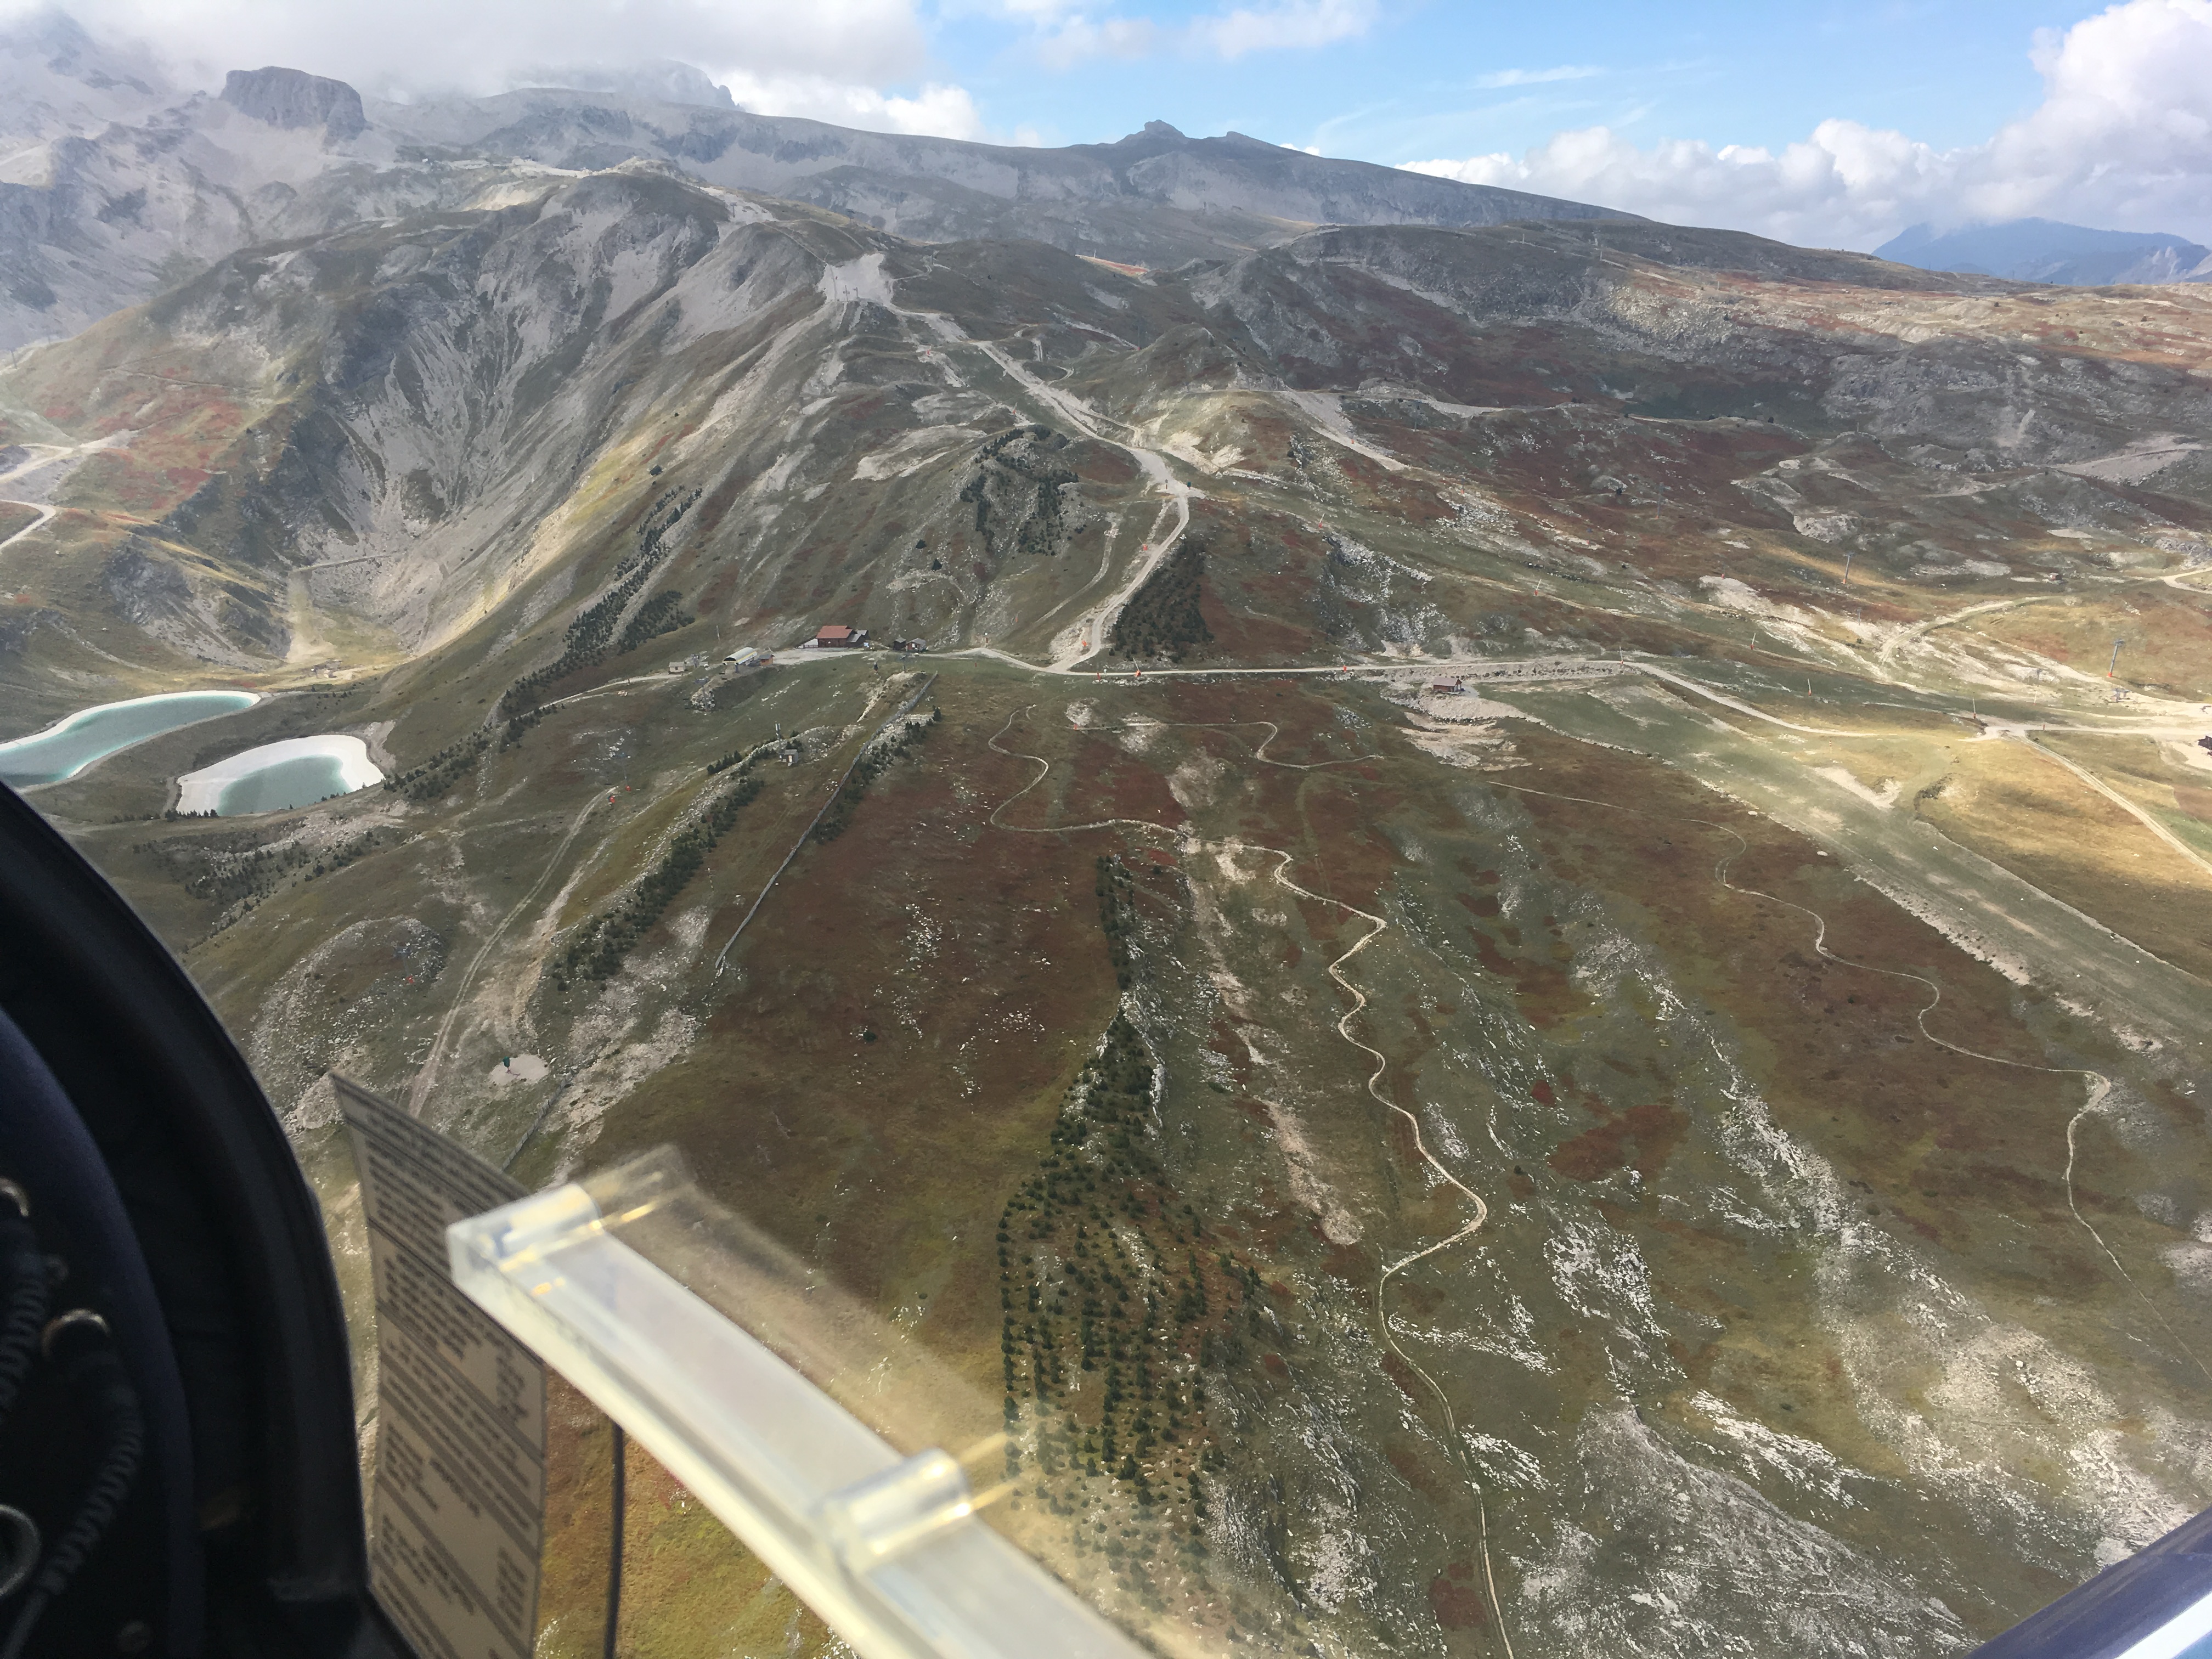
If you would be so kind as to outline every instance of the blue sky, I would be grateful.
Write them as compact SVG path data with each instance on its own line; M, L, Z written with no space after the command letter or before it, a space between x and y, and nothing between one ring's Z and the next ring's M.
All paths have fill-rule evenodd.
M1977 143L2035 104L2041 83L2028 54L2037 28L2063 27L2099 8L1968 0L1887 0L1887 3L1748 3L1744 0L1674 0L1673 3L1459 4L1384 0L1364 27L1321 46L1249 50L1233 58L1168 38L1139 60L1096 55L1055 65L1050 50L1057 18L1029 22L998 9L948 9L930 19L931 78L966 87L991 135L1071 143L1117 137L1157 118L1198 136L1238 130L1277 142L1387 164L1534 147L1561 129L1602 125L1640 139L1674 137L1780 148L1827 116L1899 129L1940 148ZM1162 34L1231 8L1154 5L1088 9L1088 16L1149 17Z

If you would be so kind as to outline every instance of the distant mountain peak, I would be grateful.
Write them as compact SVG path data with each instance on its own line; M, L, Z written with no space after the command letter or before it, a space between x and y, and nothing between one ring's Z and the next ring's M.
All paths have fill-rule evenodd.
M1074 148L1111 152L1121 157L1146 158L1186 149L1194 142L1189 137L1166 121L1155 119L1147 121L1142 128L1110 143Z
M174 94L165 76L143 51L103 45L58 7L0 21L0 132L15 137L42 140L68 134L88 137L114 120L141 118Z
M98 51L94 40L74 18L57 7L26 16L8 33L8 45L19 51L27 47L44 58L46 67L58 73L73 73Z
M1943 228L1925 222L1911 226L1875 251L1877 257L1921 268L2065 285L2099 285L2212 281L2212 251L2176 234L2108 230L2033 217Z
M248 115L277 127L289 129L323 127L333 138L353 138L366 131L367 122L359 93L348 83L289 68L269 66L255 70L232 70L228 75L221 100Z
M736 102L727 88L717 83L696 66L675 59L650 60L623 69L571 68L532 74L526 84L533 88L573 90L677 105L693 105L718 109L736 109Z

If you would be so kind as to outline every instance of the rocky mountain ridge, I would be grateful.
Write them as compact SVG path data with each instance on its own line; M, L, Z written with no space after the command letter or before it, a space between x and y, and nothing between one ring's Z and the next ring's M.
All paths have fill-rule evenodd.
M578 177L483 169L501 204L448 210L245 250L150 303L22 357L0 380L9 437L55 453L51 537L128 618L190 662L298 666L338 631L369 630L380 661L420 656L520 603L525 629L574 588L647 468L676 468L705 498L686 536L714 609L775 638L828 604L881 635L1066 653L1106 624L1075 602L1136 569L1177 469L1205 494L1250 495L1236 534L1296 544L1316 447L1449 519L1510 490L1492 474L1518 442L1547 457L1511 512L1571 537L1632 552L1665 537L1781 532L1761 582L1800 601L1808 568L1850 551L1913 591L1993 568L1989 544L2194 544L2206 529L2192 493L2153 502L2147 482L2195 478L2212 408L2188 357L2188 317L2057 314L2039 293L1739 236L1618 222L1316 230L1279 246L1148 276L1035 243L916 244L815 208L698 185L658 162ZM1266 608L1291 624L1275 648L1295 657L1354 640L1431 650L1474 635L1474 616L1389 620L1355 602L1328 562ZM1568 531L1549 471L1568 458L1650 523ZM1778 459L1837 447L1880 501L1844 504ZM88 619L61 578L27 581L65 632ZM1073 447L1028 463L1004 446L1031 425ZM1661 634L1706 624L1677 609Z
M598 89L533 89L485 98L365 103L348 84L276 66L231 72L221 97L179 94L150 66L110 51L58 12L0 31L1 87L14 100L3 122L21 145L0 164L0 349L73 333L107 313L144 299L235 248L407 213L484 204L488 178L605 169L627 161L657 160L708 184L803 200L918 241L1022 237L1132 264L1172 264L1279 241L1317 222L1494 223L1514 219L1601 216L1604 209L1309 155L1239 136L1192 140L1158 121L1116 143L1040 149L873 133L745 112L685 66L602 80Z

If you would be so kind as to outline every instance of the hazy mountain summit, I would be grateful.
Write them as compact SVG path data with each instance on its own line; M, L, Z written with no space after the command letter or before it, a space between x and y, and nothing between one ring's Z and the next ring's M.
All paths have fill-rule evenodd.
M528 78L531 85L671 104L694 104L720 108L738 107L730 92L692 64L672 59L659 59L618 68L580 65L533 74Z
M228 73L222 96L222 101L270 125L287 130L320 129L335 140L356 137L366 131L367 125L359 93L345 82L272 65L253 71L234 70Z
M180 94L155 65L143 55L101 45L66 14L52 10L0 27L0 136L41 139L67 134L85 134L115 121L141 118L174 100Z
M377 119L394 131L457 155L530 160L584 171L639 159L665 159L708 183L805 201L916 240L1025 238L1121 262L1154 265L1239 254L1325 223L1413 223L1466 227L1525 219L1620 217L1603 208L1420 175L1363 162L1319 158L1236 133L1194 140L1160 120L1113 143L1043 149L860 131L802 119L571 88L544 88L490 97L378 107Z
M2034 217L1964 228L1941 233L1927 222L1911 227L1876 250L1878 257L1923 268L2064 285L2093 285L2212 281L2212 251L2174 234L2102 230Z
M1158 121L1115 143L1045 149L870 132L746 112L693 66L664 62L618 71L568 71L564 85L404 104L363 100L349 84L281 65L231 71L220 96L179 91L155 65L108 47L57 12L0 31L0 131L29 143L0 165L0 349L70 334L252 243L321 234L362 220L485 204L519 178L653 161L709 185L803 200L915 241L1028 239L1124 264L1164 266L1278 244L1322 223L1490 224L1517 220L1609 216L1602 208L1310 155L1237 134L1195 140Z

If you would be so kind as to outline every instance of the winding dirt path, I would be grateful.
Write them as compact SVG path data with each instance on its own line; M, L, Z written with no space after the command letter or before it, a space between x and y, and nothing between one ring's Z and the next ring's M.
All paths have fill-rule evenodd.
M51 504L26 502L0 498L0 506L15 506L29 507L38 515L33 520L0 542L0 550L4 550L42 528L59 514L60 508Z
M969 337L956 319L944 313L909 309L890 301L888 307L902 317L920 324L945 344L968 348L982 355L1032 398L1093 441L1117 447L1131 456L1164 502L1138 559L1123 584L1053 636L1047 668L1065 672L1104 652L1109 631L1127 602L1178 546L1189 525L1191 488L1176 477L1165 453L1136 443L1133 429L1094 409L1060 388L1037 379L1028 368L996 342ZM1161 527L1172 516L1172 528ZM1115 435L1109 426L1127 435Z
M1905 648L1921 644L1930 633L1978 617L2064 598L2079 596L2063 592L2016 596L1974 604L1912 623L1884 639L1876 651L1877 660L1884 668L1896 669L1899 655Z
M1352 1026L1370 1000L1343 971L1344 966L1389 930L1388 918L1297 884L1287 873L1294 860L1290 852L1233 838L1208 843L1189 831L1135 817L1115 817L1079 824L1018 826L1003 823L1003 812L1049 776L1052 763L1046 758L1002 747L999 741L1033 704L1012 712L987 745L997 753L1030 761L1039 768L1038 774L994 811L988 822L1009 833L1059 835L1121 827L1148 828L1198 849L1257 854L1277 860L1272 878L1289 892L1371 924L1361 938L1328 964L1328 974L1354 1001L1336 1024L1337 1035L1373 1062L1364 1089L1376 1103L1405 1121L1419 1158L1473 1208L1471 1216L1452 1234L1383 1266L1378 1276L1376 1315L1380 1340L1431 1392L1443 1417L1447 1442L1475 1498L1486 1587L1507 1659L1514 1654L1496 1583L1489 1541L1486 1491L1460 1437L1455 1414L1442 1386L1400 1346L1390 1328L1386 1298L1391 1279L1424 1260L1472 1240L1489 1219L1487 1202L1447 1169L1427 1147L1418 1117L1385 1096L1379 1085L1389 1068L1386 1054L1352 1034ZM1265 764L1304 770L1344 762L1296 763L1267 759L1263 750L1280 732L1273 722L1146 722L1145 729L1218 729L1255 725L1271 728L1255 756Z
M1659 667L1645 661L1633 665L1634 669L1665 684L1688 691L1740 714L1785 729L1808 734L1855 738L1888 738L1907 734L1820 727L1796 723L1765 712L1751 704L1707 686L1690 678Z
M1474 1209L1471 1216L1456 1232L1382 1267L1377 1280L1376 1321L1382 1340L1405 1366L1426 1384L1443 1416L1448 1442L1476 1499L1486 1589L1508 1659L1513 1659L1513 1650L1496 1584L1488 1538L1486 1492L1460 1437L1454 1412L1440 1383L1405 1351L1390 1330L1386 1296L1392 1278L1424 1260L1471 1240L1488 1221L1487 1202L1453 1175L1426 1147L1418 1117L1382 1094L1379 1085L1389 1066L1385 1054L1352 1034L1351 1024L1366 1008L1370 999L1342 972L1343 965L1382 935L1389 925L1386 918L1358 909L1346 902L1311 891L1288 878L1289 853L1237 842L1231 845L1269 854L1279 860L1273 877L1278 884L1303 897L1336 908L1373 924L1370 931L1327 966L1328 975L1356 1000L1337 1023L1338 1036L1375 1061L1364 1085L1375 1102L1405 1121L1419 1158Z
M2140 576L2108 579L2092 587L2063 586L2044 592L1978 603L1919 621L1887 636L1879 646L1875 659L1889 684L1903 686L1911 684L1899 677L1901 654L1927 643L1930 635L1954 625L2038 605L2065 603L2094 596L2098 588L2116 598L2136 586L2160 585L2203 598L2208 590L2192 584L2189 578L2212 573L2201 567ZM1966 630L1994 645L2026 653L2044 665L2037 672L2070 677L2086 688L2100 684L2100 678L2014 643L2002 641L1977 627Z
M0 541L0 551L11 547L51 523L64 508L48 499L85 459L105 449L125 447L124 441L133 434L119 433L73 445L29 443L15 447L23 452L21 459L0 474L0 489L56 468L55 477L40 481L30 493L39 495L39 500L17 499L14 495L0 495L0 504L27 507L40 515L32 522Z
M1262 763L1289 770L1313 770L1383 758L1378 752L1312 763L1290 763L1269 758L1265 750L1282 734L1279 726L1270 720L1257 720L1246 721L1197 722L1174 722L1154 720L1126 721L1115 726L1088 726L1069 721L1075 730L1091 732L1146 732L1171 729L1231 730L1255 726L1267 727L1269 734L1254 750L1254 758Z

